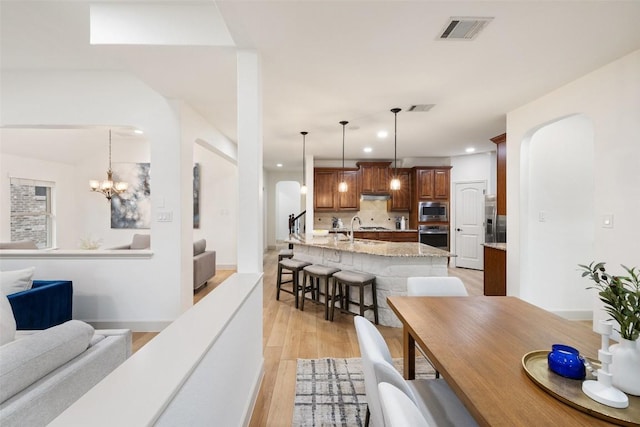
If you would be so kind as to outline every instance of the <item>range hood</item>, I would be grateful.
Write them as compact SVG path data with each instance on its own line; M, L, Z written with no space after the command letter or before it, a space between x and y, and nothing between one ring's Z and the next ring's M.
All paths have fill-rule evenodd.
M390 194L361 194L361 200L373 201L384 200L390 200L391 198Z

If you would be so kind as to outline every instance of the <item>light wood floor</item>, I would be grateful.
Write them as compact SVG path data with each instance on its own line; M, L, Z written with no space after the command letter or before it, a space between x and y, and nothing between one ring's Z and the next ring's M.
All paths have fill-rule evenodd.
M275 301L275 289L277 265L277 251L269 251L264 258L264 307L263 318L264 376L251 421L250 426L291 426L295 388L296 363L298 358L346 357L360 357L352 316L337 313L334 322L324 321L324 306L307 303L303 312L294 308L293 296L282 292L280 301ZM460 269L449 269L449 275L460 277L466 285L470 295L483 295L483 271ZM401 329L381 326L379 328L390 348L393 357L402 357L402 342ZM230 275L233 271L219 271L207 287L194 295L194 303L198 301ZM138 349L156 335L155 333L134 333L134 350Z

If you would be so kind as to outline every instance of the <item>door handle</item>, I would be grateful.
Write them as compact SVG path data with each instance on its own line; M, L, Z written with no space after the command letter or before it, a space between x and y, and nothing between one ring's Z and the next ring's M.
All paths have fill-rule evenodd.
M463 231L459 228L456 228L456 231Z

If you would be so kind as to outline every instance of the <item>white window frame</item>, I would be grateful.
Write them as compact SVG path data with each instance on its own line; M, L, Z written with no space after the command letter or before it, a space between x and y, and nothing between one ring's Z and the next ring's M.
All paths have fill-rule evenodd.
M10 229L15 217L36 216L44 216L46 219L46 228L47 232L46 239L46 245L42 248L51 248L55 247L56 235L55 196L55 182L49 181L30 179L26 178L10 177L10 185L16 185L38 187L44 187L48 188L49 196L47 206L45 212L14 212L13 207L13 195L10 190L11 203L10 224ZM13 240L13 230L11 230L11 240ZM35 196L36 198L40 198L42 196Z

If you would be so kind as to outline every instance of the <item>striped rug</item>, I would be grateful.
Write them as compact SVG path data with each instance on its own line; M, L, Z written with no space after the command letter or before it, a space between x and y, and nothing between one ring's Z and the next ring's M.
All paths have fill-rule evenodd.
M360 357L343 359L325 358L323 359L297 359L296 391L294 411L292 426L309 427L344 426L364 426L366 411L366 397ZM416 377L421 378L434 377L433 368L422 358L416 357ZM402 359L394 359L394 365L401 373L402 369Z

